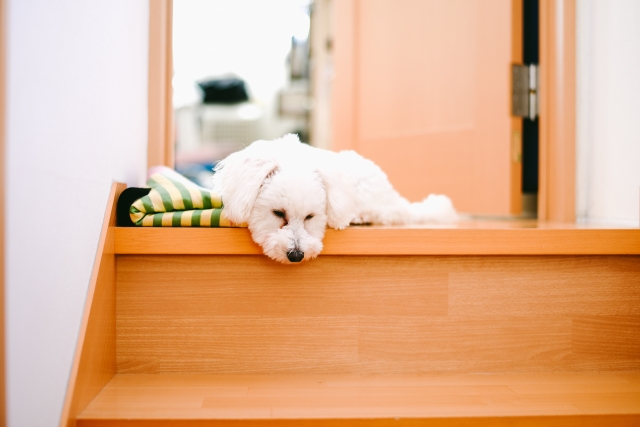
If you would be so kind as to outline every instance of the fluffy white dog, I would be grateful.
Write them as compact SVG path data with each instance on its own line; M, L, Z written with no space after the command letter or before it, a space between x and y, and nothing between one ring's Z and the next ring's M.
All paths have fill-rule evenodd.
M246 148L229 156L215 167L214 187L222 196L226 216L232 221L239 223L246 222L254 240L270 258L283 263L294 263L315 258L323 248L322 240L327 226L340 230L351 224L370 224L389 225L455 221L457 216L450 199L442 195L431 195L422 202L411 203L397 193L382 170L371 161L352 151L333 152L311 147L300 142L297 136L291 134L273 141L256 141Z

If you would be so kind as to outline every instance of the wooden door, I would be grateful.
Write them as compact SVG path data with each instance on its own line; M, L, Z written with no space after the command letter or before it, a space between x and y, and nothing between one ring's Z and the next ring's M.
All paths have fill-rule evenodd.
M400 193L412 201L420 200L430 193L448 194L459 211L498 215L516 213L520 210L520 177L517 153L512 154L512 144L518 150L519 134L512 132L510 113L510 66L518 49L512 46L514 7L518 7L514 0L337 0L334 5L335 32L334 49L335 76L332 91L333 150L353 149L380 165Z

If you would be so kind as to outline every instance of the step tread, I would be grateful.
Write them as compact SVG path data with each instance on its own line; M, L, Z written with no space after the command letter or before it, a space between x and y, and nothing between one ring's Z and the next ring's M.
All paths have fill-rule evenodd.
M640 254L640 228L607 228L573 224L546 223L529 220L506 221L464 221L454 225L445 226L395 227L367 226L350 227L340 231L328 229L324 239L323 255L582 255L609 254L613 255ZM247 228L188 228L120 227L115 230L115 254L262 254L261 248L253 242Z
M91 426L92 422L125 420L151 421L156 420L252 420L296 419L301 420L326 419L425 418L465 418L579 416L629 415L640 421L640 372L538 372L533 373L475 374L446 374L379 376L360 376L345 374L313 375L213 375L191 374L117 374L79 416L78 426Z

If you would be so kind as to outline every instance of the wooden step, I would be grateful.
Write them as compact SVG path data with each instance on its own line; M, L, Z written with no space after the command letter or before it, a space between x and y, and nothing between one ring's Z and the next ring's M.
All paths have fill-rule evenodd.
M61 421L63 427L79 425L160 426L191 425L423 425L427 419L430 425L639 425L640 333L640 230L591 228L524 221L463 222L451 227L352 227L343 231L327 230L324 252L314 261L294 266L281 265L266 258L245 229L144 229L115 227L115 201L123 185L114 185L99 245Z
M582 225L558 223L541 223L530 220L505 221L463 221L455 225L443 226L433 225L429 226L387 227L372 226L352 227L339 231L330 229L325 233L323 255L571 255L640 254L640 228L606 228ZM262 253L261 248L253 242L248 229L222 228L211 229L189 228L118 227L115 231L115 254L187 254L254 255Z
M444 375L440 374L391 376L319 375L143 375L117 374L78 417L77 427L138 426L211 426L215 425L252 426L340 426L351 425L384 426L388 425L401 426L432 425L443 426L526 426L536 425L557 426L623 426L640 425L640 373L598 372L583 373L557 372L553 373L534 373Z

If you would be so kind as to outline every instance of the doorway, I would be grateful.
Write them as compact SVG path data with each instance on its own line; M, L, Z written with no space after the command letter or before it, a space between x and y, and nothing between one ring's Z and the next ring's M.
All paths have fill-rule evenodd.
M536 218L538 209L539 169L539 132L538 113L534 118L522 117L522 216ZM523 36L522 40L523 50L523 66L539 65L539 0L523 0Z

